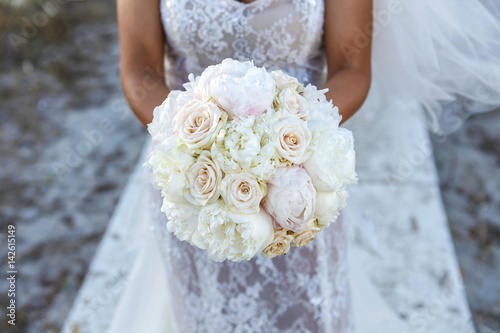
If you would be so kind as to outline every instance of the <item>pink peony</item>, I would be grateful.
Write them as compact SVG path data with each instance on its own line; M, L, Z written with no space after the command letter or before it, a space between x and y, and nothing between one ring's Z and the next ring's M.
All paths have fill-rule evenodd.
M221 108L226 111L230 119L249 115L258 116L266 111L267 109L272 107L276 89L276 84L273 78L265 69L254 66L252 62L241 62L230 59L225 59L221 64L210 66L196 79L194 91L196 96L201 99L207 101L212 100Z
M267 195L263 200L263 207L274 219L277 224L284 229L291 230L297 233L303 232L308 222L314 217L315 207L316 190L308 173L302 167L294 165L290 167L282 167L278 168L267 184Z

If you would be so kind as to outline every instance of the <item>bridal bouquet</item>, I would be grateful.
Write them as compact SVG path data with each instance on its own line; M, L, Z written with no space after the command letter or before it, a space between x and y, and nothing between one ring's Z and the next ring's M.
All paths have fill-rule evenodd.
M341 118L336 107L326 99L324 92L309 84L305 87L294 78L280 71L267 72L251 63L226 59L220 64L208 67L198 78L190 75L184 91L172 91L162 105L155 108L153 121L148 127L154 146L146 165L151 169L151 183L162 192L163 202L161 209L168 218L167 229L178 238L207 251L210 259L221 262L227 259L234 261L248 260L261 251L264 256L270 258L288 253L290 246L305 246L325 227L336 220L348 197L346 186L358 182L355 170L355 156L352 133L338 126Z

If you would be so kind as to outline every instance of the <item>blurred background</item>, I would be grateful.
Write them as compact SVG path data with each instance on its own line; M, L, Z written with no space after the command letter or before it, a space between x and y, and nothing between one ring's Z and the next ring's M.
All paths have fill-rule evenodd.
M1 258L7 258L6 238L8 224L16 226L17 302L16 328L7 324L5 313L8 284L3 277L0 282L1 332L59 332L69 311L130 172L135 165L147 133L129 110L121 91L118 66L119 56L115 1L61 0L0 0L0 212ZM432 137L442 194L470 306L478 332L500 332L500 110L470 118L457 132L444 137ZM1 259L4 273L6 259Z

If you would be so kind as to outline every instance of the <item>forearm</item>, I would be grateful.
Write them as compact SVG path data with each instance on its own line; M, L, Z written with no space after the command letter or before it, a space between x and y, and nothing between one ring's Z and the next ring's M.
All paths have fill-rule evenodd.
M123 90L126 98L131 108L142 124L146 126L152 121L154 108L162 103L169 94L169 90L166 85L162 74L150 70L146 69L129 69L122 70L121 78Z
M342 116L341 124L351 117L363 104L367 96L370 87L371 77L367 71L361 71L354 67L344 67L331 76L327 81L324 87L330 89L326 94L327 100L332 100L334 105L338 107L339 111Z

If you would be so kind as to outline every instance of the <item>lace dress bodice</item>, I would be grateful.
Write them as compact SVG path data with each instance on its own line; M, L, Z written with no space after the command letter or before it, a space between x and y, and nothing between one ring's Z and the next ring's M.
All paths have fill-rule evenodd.
M161 198L154 189L152 195L152 211L158 224L157 233L169 277L167 281L176 332L214 333L239 332L271 333L276 332L328 332L345 333L351 331L350 298L347 274L346 241L340 220L319 234L315 241L304 247L291 249L287 255L271 259L264 258L260 254L250 261L217 263L208 260L205 252L177 239L166 231L166 217L160 212ZM253 60L256 65L272 69L280 69L296 77L303 83L312 83L322 87L325 77L325 57L322 40L324 17L324 2L317 0L256 0L247 4L234 0L161 0L161 14L167 40L166 57L167 83L171 89L181 89L189 73L200 74L207 66L219 63L227 57L239 60Z
M187 81L188 73L200 74L207 66L216 64L227 58L238 60L253 60L257 66L263 66L269 70L280 69L296 77L303 83L313 83L322 87L324 80L325 57L322 44L324 16L324 2L317 0L255 0L249 4L233 0L161 0L161 14L167 40L167 81L171 89L180 89L182 84Z

